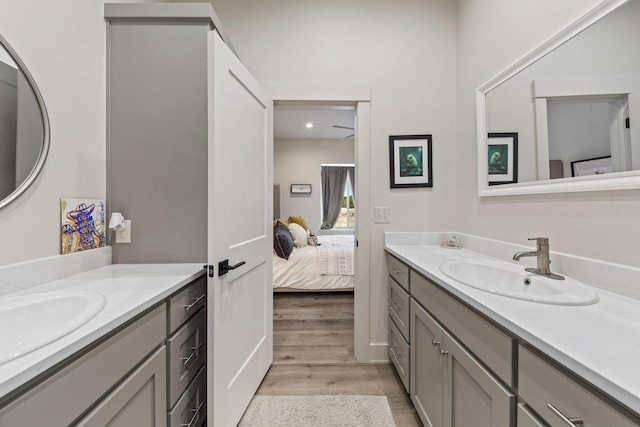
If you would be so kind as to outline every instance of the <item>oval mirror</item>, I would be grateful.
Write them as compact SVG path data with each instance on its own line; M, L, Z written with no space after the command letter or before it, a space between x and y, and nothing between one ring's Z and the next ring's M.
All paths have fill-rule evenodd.
M640 0L605 0L586 15L480 88L477 93L478 194L484 196L631 189L640 188L640 127L637 120L640 109L640 56L636 53L640 35Z
M43 167L49 147L49 124L45 106L40 93L33 79L20 59L4 38L0 35L0 208L4 207L19 197L35 180Z

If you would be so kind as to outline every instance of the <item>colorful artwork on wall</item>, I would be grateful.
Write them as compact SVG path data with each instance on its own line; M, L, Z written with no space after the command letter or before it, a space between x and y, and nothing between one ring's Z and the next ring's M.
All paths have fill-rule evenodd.
M61 222L61 253L64 254L79 252L106 246L105 202L103 200L89 199L61 198L60 202Z

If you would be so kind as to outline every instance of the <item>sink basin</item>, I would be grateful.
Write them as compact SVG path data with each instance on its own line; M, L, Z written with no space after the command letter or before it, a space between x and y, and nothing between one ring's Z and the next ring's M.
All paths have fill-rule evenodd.
M596 303L599 299L598 294L590 287L569 277L564 280L555 280L527 272L520 266L503 262L487 260L456 260L441 264L440 269L445 275L465 285L496 294L512 298L541 303L561 305L588 305Z
M102 294L90 291L57 291L9 297L0 299L0 355L0 365L33 351L58 339L80 327L96 315L105 306L105 299Z

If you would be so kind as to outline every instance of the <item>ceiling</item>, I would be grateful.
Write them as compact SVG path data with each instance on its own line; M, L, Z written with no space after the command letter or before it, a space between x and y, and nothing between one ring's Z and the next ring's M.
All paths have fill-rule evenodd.
M333 125L354 128L355 110L353 106L276 106L274 109L274 139L333 139L338 140L353 134L354 132L349 129L334 128ZM306 127L307 123L312 123L314 127L310 128Z

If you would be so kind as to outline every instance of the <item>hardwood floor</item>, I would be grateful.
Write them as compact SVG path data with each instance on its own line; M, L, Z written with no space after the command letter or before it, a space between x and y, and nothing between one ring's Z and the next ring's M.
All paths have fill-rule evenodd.
M394 420L398 427L422 426L400 381L391 364L359 364L353 356L354 332L354 306L353 293L343 292L326 292L322 293L274 293L274 362L256 393L264 395L321 395L350 394L387 396Z

